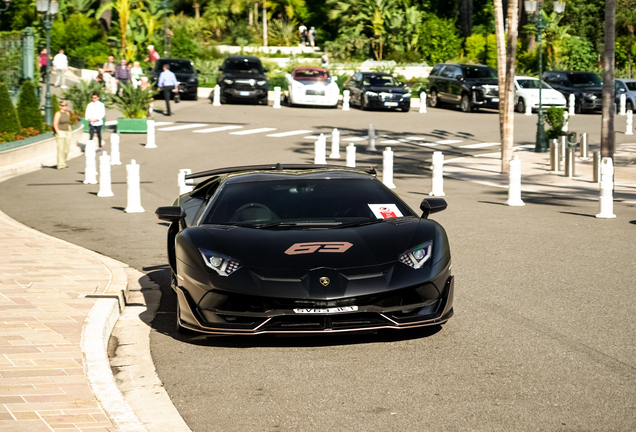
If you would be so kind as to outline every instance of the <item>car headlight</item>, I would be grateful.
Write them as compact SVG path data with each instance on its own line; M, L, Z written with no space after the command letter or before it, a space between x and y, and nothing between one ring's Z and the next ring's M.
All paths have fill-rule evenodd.
M421 268L430 258L432 254L432 248L433 242L429 241L410 249L404 253L399 257L399 261L415 269Z
M260 80L255 83L259 86L265 86L267 82L266 80Z
M223 80L227 85L231 85L235 82L233 80L229 79L225 79Z
M592 99L596 99L596 96L594 94L588 93L584 93L582 94L585 98Z
M192 83L196 82L196 77L191 77L189 80L190 83Z
M401 97L406 98L410 98L411 96L411 94L410 93L406 93Z
M228 276L240 268L241 266L240 262L229 257L221 254L200 248L199 250L204 261L206 265L217 272L221 276Z
M367 91L365 92L366 96L371 97L377 97L379 96L378 93L370 91Z

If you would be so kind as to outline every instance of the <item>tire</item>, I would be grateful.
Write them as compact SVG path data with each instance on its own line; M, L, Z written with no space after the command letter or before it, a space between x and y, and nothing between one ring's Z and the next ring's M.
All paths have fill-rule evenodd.
M575 114L582 114L583 112L582 105L580 101L576 100L575 101L575 106L574 110Z
M360 104L360 109L363 110L368 110L368 102L365 95L363 97Z
M430 94L428 95L427 100L429 107L435 108L440 106L441 105L439 101L437 91L435 90L431 90Z
M460 104L460 108L462 112L468 113L472 111L472 108L469 95L465 92L462 96Z
M402 107L402 112L406 112L406 113L410 112L410 103L409 105L404 107L403 109Z
M626 104L626 111L632 111L633 113L633 109L634 109L631 101L627 101Z
M516 109L518 113L525 113L526 106L525 105L523 98L519 98L516 107Z

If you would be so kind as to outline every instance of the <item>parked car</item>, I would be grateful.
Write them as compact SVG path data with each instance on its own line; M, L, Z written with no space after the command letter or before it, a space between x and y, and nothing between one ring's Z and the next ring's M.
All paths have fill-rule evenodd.
M375 176L375 171L332 166L270 164L216 169L186 176L202 180L193 190L180 196L173 205L156 209L157 218L171 223L168 232L168 258L171 271L171 286L176 292L176 331L210 334L247 335L270 333L304 334L308 333L331 334L346 332L409 329L443 324L453 316L454 283L450 247L444 227L428 216L447 208L443 198L424 198L417 214Z
M363 110L375 108L398 108L405 112L410 111L411 97L410 89L391 75L387 73L373 72L357 72L346 82L344 88L350 91L350 102L352 106L357 106Z
M265 74L269 70L263 67L261 62L257 57L249 56L229 56L219 68L220 73L217 80L220 87L220 97L222 105L231 101L249 101L264 105L268 104L268 95L269 85Z
M537 110L539 107L539 92L540 82L537 78L522 76L517 76L515 79L515 104L516 110L520 113L525 112L527 104L531 106L532 110ZM560 108L565 108L567 104L565 97L559 92L553 89L545 82L541 81L541 105L547 108L553 106Z
M483 65L436 64L429 75L429 85L428 104L432 107L439 107L445 104L459 106L463 112L468 112L482 108L488 108L497 109L499 102L499 91L497 73L493 68Z
M170 71L174 73L179 83L178 87L179 93L182 99L198 100L198 75L199 71L195 69L192 61L185 59L175 59L169 58L167 59L161 59L157 60L153 74L153 81L158 82L159 76L163 70L163 64L169 64Z
M620 106L620 95L625 93L626 99L626 111L632 110L633 111L636 106L636 79L615 79L615 83L616 103L618 109Z
M556 90L562 93L568 102L569 107L569 96L574 93L575 101L574 109L575 113L598 110L602 109L602 81L595 73L589 72L548 71L543 74L543 80Z
M288 85L288 90L285 90L282 96L283 103L290 105L300 105L329 106L335 108L338 106L339 96L340 92L336 80L331 77L329 71L323 68L302 66L294 68L290 74L286 74L286 78Z

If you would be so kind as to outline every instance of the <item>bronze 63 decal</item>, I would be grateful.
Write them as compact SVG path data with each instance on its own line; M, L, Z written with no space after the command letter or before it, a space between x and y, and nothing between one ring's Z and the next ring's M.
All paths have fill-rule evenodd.
M284 253L288 255L309 254L317 252L324 253L343 253L353 246L352 243L346 242L310 242L306 243L296 243L289 247Z

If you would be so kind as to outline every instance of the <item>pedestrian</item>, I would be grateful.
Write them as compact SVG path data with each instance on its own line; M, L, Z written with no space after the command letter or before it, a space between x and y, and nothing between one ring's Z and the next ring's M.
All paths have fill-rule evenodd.
M94 79L96 82L100 83L103 89L105 83L104 70L103 68L99 68L98 71L98 73Z
M151 84L148 80L148 76L142 76L140 80L140 86L141 90L146 91L153 93L152 85ZM148 112L147 116L150 117L154 107L154 98L151 98L151 102L149 103Z
M305 46L307 34L307 28L304 24L302 22L298 29L299 30L299 34L301 41L301 45L304 46Z
M48 62L48 57L47 50L48 49L44 48L39 55L39 61L40 71L42 82L45 82L45 79Z
M121 87L129 84L131 77L130 69L128 68L126 60L122 58L120 66L115 69L115 77L117 84L117 88L115 94L119 96Z
M311 48L314 49L315 45L315 39L316 31L314 26L311 26L308 33L309 41Z
M66 163L68 155L70 151L71 143L71 137L72 131L71 127L72 119L71 117L73 113L68 110L68 103L65 101L60 101L60 111L56 112L53 121L53 125L56 136L57 152L57 170L64 169L68 167Z
M326 51L321 57L321 66L325 68L329 66L329 59L328 54Z
M65 84L65 73L68 68L68 61L67 57L64 53L64 49L60 49L58 54L53 58L53 65L56 71L56 79L55 86L65 89L68 87Z
M153 67L156 62L156 61L160 59L159 53L155 50L153 45L150 45L147 47L149 52L147 58L143 61L147 61L150 62Z
M171 92L178 91L178 82L174 73L169 70L169 64L163 64L163 72L159 75L158 86L162 91L166 105L166 110L165 115L169 116L171 115L169 102L170 100Z
M112 55L108 57L108 61L103 64L103 74L104 82L106 89L111 93L115 93L112 89L115 82L114 78L114 74L116 67L114 62L114 58Z
M133 66L130 71L131 73L131 77L133 85L136 89L139 86L141 77L143 74L143 70L140 66L140 63L137 61L135 61Z
M102 140L101 133L104 122L105 114L105 106L99 99L99 93L95 92L92 95L92 102L87 105L85 113L85 117L89 124L89 139L92 140L95 133L97 136L99 149L102 149Z

